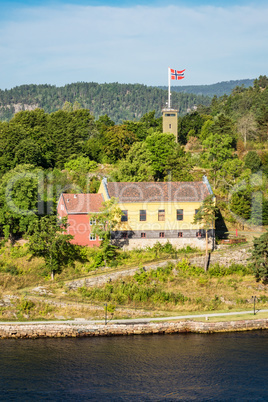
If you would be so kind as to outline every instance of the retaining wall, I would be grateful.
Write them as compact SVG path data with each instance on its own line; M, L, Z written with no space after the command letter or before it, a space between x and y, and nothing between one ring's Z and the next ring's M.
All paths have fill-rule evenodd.
M28 339L45 338L83 337L106 336L132 335L149 334L164 334L187 333L206 333L229 332L256 330L264 329L268 329L268 318L266 319L246 320L223 322L204 322L182 321L175 322L132 324L114 324L102 325L77 323L77 324L64 323L52 324L48 323L32 324L33 323L18 324L14 323L10 324L0 324L0 339L8 339L13 338L17 339L24 338Z

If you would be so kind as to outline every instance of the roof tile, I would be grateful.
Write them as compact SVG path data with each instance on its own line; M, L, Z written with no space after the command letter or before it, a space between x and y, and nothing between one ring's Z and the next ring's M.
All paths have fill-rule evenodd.
M117 198L121 202L197 202L201 202L210 194L205 182L130 182L111 182L107 184L109 196Z
M98 212L100 209L104 200L102 194L71 194L63 193L62 195L67 209L67 213L70 214L93 213Z

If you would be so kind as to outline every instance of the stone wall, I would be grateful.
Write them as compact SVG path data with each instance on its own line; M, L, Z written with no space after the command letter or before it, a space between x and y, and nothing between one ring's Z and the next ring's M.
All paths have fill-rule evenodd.
M251 253L250 253L248 248L237 249L233 249L229 248L228 249L216 252L214 252L210 254L209 265L219 264L228 268L232 263L246 265L250 262L248 260L250 257ZM205 256L195 256L197 257L190 258L189 261L194 265L200 266L204 266L205 262Z
M206 244L205 239L201 238L202 239L191 237L193 238L187 237L183 237L181 238L147 238L145 239L141 238L137 239L139 238L128 239L128 244L125 244L123 247L124 250L131 250L139 248L152 247L154 246L156 242L163 244L167 243L167 241L177 248L183 248L187 246L187 245L196 248L203 250L206 248ZM210 248L211 246L211 240L209 240Z
M164 334L187 333L203 333L230 332L268 329L268 319L258 319L254 320L246 320L223 322L201 322L185 321L141 324L110 324L104 325L76 323L78 324L62 323L53 324L47 323L42 323L34 324L30 323L20 324L0 324L0 339L21 338L31 339L42 338L84 337L105 336L133 335L150 334Z
M133 276L135 273L140 271L140 267L136 267L134 268L128 268L128 269L115 272L105 273L82 279L79 279L68 282L67 287L70 289L76 289L84 286L86 287L101 286L108 282L120 279L129 276ZM232 250L229 248L226 250L221 250L214 252L210 254L210 259L209 264L212 265L218 263L221 265L228 267L233 263L247 265L250 254L247 248L236 250ZM148 265L143 268L145 270L156 269L159 267L163 267L170 263L176 264L182 259L171 259L165 261L153 263ZM203 267L205 263L205 256L200 256L190 257L189 255L188 261L193 265Z

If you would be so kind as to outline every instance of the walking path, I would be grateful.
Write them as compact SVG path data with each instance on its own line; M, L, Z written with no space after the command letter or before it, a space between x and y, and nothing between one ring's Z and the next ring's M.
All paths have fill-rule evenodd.
M249 314L253 314L253 310L246 311L219 313L214 313L195 315L186 315L178 316L162 317L144 318L126 319L122 319L108 320L108 323L129 325L134 324L138 324L142 323L144 324L157 321L181 320L195 318L205 318L227 316L231 316ZM98 324L102 324L106 322L103 320L87 320L80 318L82 319L59 321L25 321L19 322L15 321L5 322L0 322L0 325L27 325L27 324L31 325L36 324L41 325L48 324ZM257 318L257 313L263 313L268 312L268 308L263 310L256 310L256 320Z

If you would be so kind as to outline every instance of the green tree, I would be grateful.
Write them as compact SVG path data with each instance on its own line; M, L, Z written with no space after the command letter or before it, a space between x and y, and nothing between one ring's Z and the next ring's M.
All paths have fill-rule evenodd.
M246 189L235 192L231 197L230 204L230 210L239 217L240 217L245 220L249 220L250 219L251 211L251 192L249 188L246 188Z
M124 160L120 161L117 167L113 172L113 177L116 181L125 182L133 181L135 182L150 181L154 181L154 173L153 169L151 165L151 155L144 142L137 142L132 146Z
M150 156L150 163L153 170L154 180L159 181L168 180L170 175L171 175L175 181L180 176L181 180L186 181L188 180L191 167L189 160L186 161L187 157L184 151L180 145L176 143L174 135L170 133L153 133L146 138L145 142L145 146L148 151Z
M255 173L260 169L261 165L261 160L259 156L256 152L257 151L249 151L246 155L244 159L245 167L249 169L251 169L252 173Z
M29 237L29 251L35 256L43 257L45 261L46 267L51 271L51 278L53 281L55 273L60 272L63 266L73 261L75 257L74 248L70 241L73 237L72 235L66 234L67 228L67 221L65 217L60 221L53 215L43 217L28 230L32 233Z
M17 167L11 170L3 176L0 182L0 223L5 239L10 239L13 244L16 237L20 236L28 230L30 224L37 222L38 218L38 215L44 213L44 205L42 205L44 198L43 188L39 185L43 180L43 171L30 165L18 165ZM41 209L37 210L41 205Z
M187 116L179 117L178 122L178 142L185 145L189 136L190 135L195 137L199 137L202 125L203 125L204 121L203 117L197 112L192 112L192 113L185 115Z
M104 202L102 207L99 212L90 216L90 218L96 222L92 227L92 232L100 238L102 239L101 245L100 249L102 258L106 266L108 261L110 261L115 258L116 252L116 246L111 243L111 232L115 229L116 225L120 222L122 214L121 209L117 205L117 200L112 197L111 199Z
M70 161L66 162L64 166L68 173L71 178L72 183L75 184L81 188L83 192L88 192L89 190L88 186L90 186L90 180L89 173L94 171L96 170L98 166L96 162L91 160L87 157L79 156L78 158L69 160Z
M268 283L268 231L262 235L258 238L254 238L253 244L253 248L251 251L250 265L252 268L255 274L256 280L258 281L262 280L265 284Z
M107 156L109 162L114 163L118 160L124 158L130 149L133 143L137 141L137 138L133 132L127 130L125 124L120 126L113 126L107 130L104 136L103 143L103 147L104 151Z
M215 204L215 199L214 195L208 195L204 200L201 206L198 210L194 217L193 224L199 223L205 231L206 237L206 254L205 267L205 271L207 271L208 267L208 231L210 230L214 230L215 227L216 213L218 209L216 205Z

